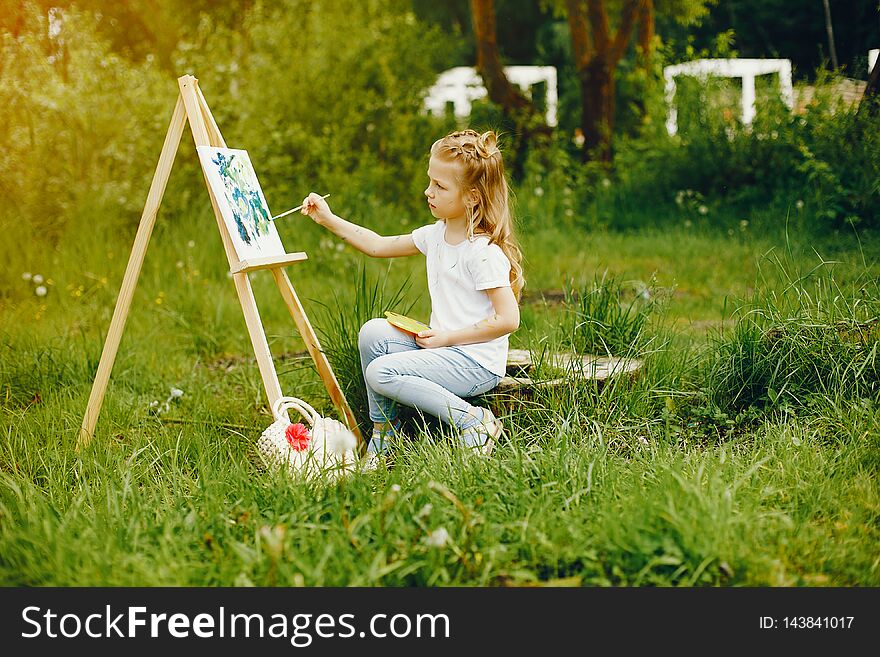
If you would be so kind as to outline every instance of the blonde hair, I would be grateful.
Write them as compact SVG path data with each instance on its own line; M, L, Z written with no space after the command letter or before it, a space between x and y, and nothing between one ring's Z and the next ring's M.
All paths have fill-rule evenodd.
M525 283L522 266L522 254L514 235L512 215L510 208L509 190L500 149L498 148L496 133L489 131L479 134L472 130L455 131L433 143L430 151L431 155L448 162L459 163L459 185L466 196L474 192L474 203L466 202L468 223L467 236L471 239L476 232L486 234L491 244L497 244L507 257L511 264L510 281L512 290L518 301Z

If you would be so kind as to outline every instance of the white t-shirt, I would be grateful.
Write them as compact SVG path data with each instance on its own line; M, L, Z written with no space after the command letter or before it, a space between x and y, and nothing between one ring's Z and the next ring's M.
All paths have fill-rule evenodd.
M492 316L495 312L486 289L510 286L510 262L498 244L490 244L487 236L477 236L455 245L448 244L445 239L445 222L441 220L431 225L423 226L412 232L412 239L418 250L426 256L428 285L432 306L430 325L434 329L452 331L469 327ZM508 348L508 334L486 342L456 346L484 367L499 376L505 376Z

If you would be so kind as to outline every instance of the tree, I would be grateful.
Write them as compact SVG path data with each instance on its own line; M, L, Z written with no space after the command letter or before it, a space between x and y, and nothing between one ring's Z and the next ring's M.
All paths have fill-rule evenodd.
M880 60L875 64L869 76L858 110L859 111L866 105L876 107L878 96L878 89L880 89Z
M638 27L638 49L640 60L640 66L646 70L650 70L654 44L655 29L654 0L644 0L640 5L637 19Z
M506 76L498 48L494 0L470 0L471 11L476 48L476 67L483 80L490 100L500 106L505 115L515 127L513 150L516 156L513 168L515 174L523 163L523 145L531 141L537 136L549 136L551 130L534 104L513 85Z
M494 0L470 0L477 55L476 67L483 80L491 100L509 112L523 112L528 115L537 114L534 106L506 77L498 49Z
M582 106L581 128L584 136L584 159L594 156L609 164L613 157L612 142L615 114L615 73L619 63L628 50L634 26L638 24L638 37L637 48L640 67L650 71L655 29L655 11L681 24L692 24L708 12L708 6L717 0L596 0L565 0L565 8L571 33L573 57L581 88ZM610 15L616 15L616 32L612 28Z
M574 62L581 88L582 110L581 128L584 136L584 150L586 157L595 151L600 160L611 163L612 155L611 147L615 105L615 70L628 45L635 21L644 0L627 0L623 2L616 32L612 32L605 0L566 0L567 17L571 34Z
M542 6L548 7L558 16L565 16L571 35L572 57L580 89L581 103L581 129L584 136L584 158L596 157L609 164L612 159L612 140L615 112L615 75L618 64L628 51L634 29L637 24L639 66L650 72L655 38L655 13L681 24L694 23L708 12L708 7L717 0L545 0ZM501 106L506 115L519 118L515 123L520 126L545 126L534 106L511 85L504 75L500 59L495 26L495 9L493 0L470 0L477 53L477 67L489 92L490 99ZM523 130L525 136L535 132L534 128Z

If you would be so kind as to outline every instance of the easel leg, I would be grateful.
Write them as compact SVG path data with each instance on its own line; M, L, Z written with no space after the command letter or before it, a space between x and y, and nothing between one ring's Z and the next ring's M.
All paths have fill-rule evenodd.
M93 434L126 321L132 299L159 208L186 123L186 115L182 99L179 95L144 208L104 346L77 442L77 451L88 445Z
M358 427L357 421L342 391L309 321L287 274L282 268L276 268L271 270L276 283L295 323L316 366L318 372L334 404L344 416L346 423L357 438L359 442L363 442L363 438Z
M233 274L233 279L247 327L267 396L270 409L278 398L282 396L282 392L258 310L249 279L246 273Z

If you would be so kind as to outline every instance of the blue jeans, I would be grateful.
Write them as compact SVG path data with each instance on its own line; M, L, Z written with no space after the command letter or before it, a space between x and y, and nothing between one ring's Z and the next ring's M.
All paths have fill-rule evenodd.
M497 386L502 378L485 368L455 346L427 349L418 346L413 336L394 327L382 318L373 318L363 325L359 333L359 350L369 405L370 418L374 423L396 420L398 402L439 418L443 422L463 430L477 425L483 418L482 410L471 405L462 398L482 394Z

